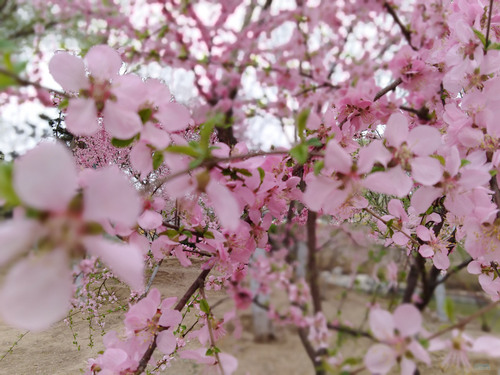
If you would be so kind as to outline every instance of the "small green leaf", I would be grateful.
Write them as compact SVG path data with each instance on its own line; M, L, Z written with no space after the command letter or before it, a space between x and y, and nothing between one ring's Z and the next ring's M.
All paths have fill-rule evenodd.
M15 206L20 204L21 202L15 191L13 187L12 179L13 167L12 163L0 163L0 196L6 201L7 205L11 206Z
M208 231L204 233L203 234L204 238L209 239L215 239L215 237L213 233L214 232Z
M153 160L153 166L154 170L157 170L162 164L164 160L164 156L163 152L159 151L154 151L153 154L152 158Z
M134 137L125 140L114 138L112 138L111 142L114 147L121 148L129 147L134 141L136 139L135 135Z
M212 348L208 348L205 354L206 356L210 356L214 355L214 352Z
M180 154L184 154L193 157L197 157L201 154L191 146L170 145L165 150L168 152Z
M446 298L445 301L445 307L444 305L445 311L447 316L451 322L454 322L455 318L455 306L453 300L450 298Z
M203 300L200 300L200 310L205 313L208 314L210 313L210 307L208 303L205 299L201 299Z
M234 171L243 175L247 177L251 177L252 175L252 174L249 170L240 168L234 168Z
M469 160L465 159L461 159L461 162L460 167L463 167L471 163Z
M491 170L490 169L489 174L493 177L497 175L498 171L494 169L495 170Z
M500 43L490 43L488 47L488 50L500 50Z
M308 108L303 110L298 114L296 124L297 122L297 129L298 135L301 140L304 140L305 135L305 131L307 123L307 119L308 119L310 113L310 109Z
M144 124L151 119L153 112L151 108L146 108L139 110L139 112L138 113L140 117L143 124Z
M216 124L216 122L212 117L212 121L208 121L204 123L201 127L200 132L200 141L199 143L202 150L208 153L209 144L210 142L210 138L213 132L214 128Z
M474 28L473 27L473 31L475 35L479 38L482 43L484 47L487 47L486 42L487 44L484 34L483 34L478 30Z
M260 179L260 183L261 185L265 177L265 170L264 172L263 168L259 167L257 168L259 173Z
M431 155L430 156L438 160L442 166L445 166L445 160L443 156L435 154Z
M300 143L292 148L290 151L290 155L300 164L302 165L303 164L307 161L308 157L308 147L305 143Z
M323 145L319 139L315 137L316 138L311 138L306 141L308 142L306 142L308 146L319 147L321 147Z
M316 176L319 175L324 166L324 160L319 160L314 163L314 173Z

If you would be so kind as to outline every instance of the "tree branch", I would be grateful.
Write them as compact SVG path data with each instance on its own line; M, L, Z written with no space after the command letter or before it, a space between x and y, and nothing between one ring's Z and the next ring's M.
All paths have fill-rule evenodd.
M395 22L399 27L404 37L410 46L413 50L418 50L412 45L411 38L411 33L398 16L395 11L392 7L388 2L384 2L384 6Z

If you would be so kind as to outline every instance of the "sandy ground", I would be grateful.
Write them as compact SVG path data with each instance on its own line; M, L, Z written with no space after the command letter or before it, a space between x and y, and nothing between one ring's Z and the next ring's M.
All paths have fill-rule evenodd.
M96 356L103 347L99 332L94 332L94 347L89 347L89 324L76 314L73 318L73 331L63 322L56 324L49 330L42 332L28 332L19 340L20 336L26 332L10 328L0 321L0 374L31 375L65 375L80 374L85 367L88 358ZM239 314L244 329L241 337L237 340L230 334L226 335L220 343L220 348L224 351L232 354L239 359L239 367L235 375L259 375L264 374L291 375L314 374L310 361L303 349L295 329L291 327L275 327L276 340L269 343L255 343L252 331L250 311ZM164 296L181 295L195 279L199 272L196 268L185 269L179 266L174 259L163 264L153 286L158 287ZM351 292L344 303L344 314L352 322L358 324L364 319L367 296ZM471 360L474 369L469 374L492 375L500 375L500 367L497 362L484 358L476 357ZM343 291L339 288L331 287L325 292L323 306L327 317L335 316ZM202 373L202 368L194 363L176 360L164 373L193 375ZM347 340L341 351L347 356L363 355L369 346L368 340ZM437 365L431 368L421 367L421 375L454 374L467 374L463 371L454 369L443 370ZM107 316L107 329L120 330L123 313L117 312ZM209 304L213 304L225 296L222 292L206 291ZM214 311L219 316L232 307L231 302L227 301L219 305ZM474 336L480 335L477 321L469 328ZM80 345L80 351L74 343L73 333L77 333L77 340ZM431 320L432 329L440 324ZM334 334L332 342L337 340ZM16 345L8 352L17 340Z

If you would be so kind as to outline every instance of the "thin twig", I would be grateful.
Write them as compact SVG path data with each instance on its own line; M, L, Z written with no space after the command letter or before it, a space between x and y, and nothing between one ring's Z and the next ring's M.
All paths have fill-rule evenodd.
M418 50L412 45L411 38L411 33L408 29L402 22L395 11L389 3L385 2L384 1L384 6L393 19L399 27L404 37L410 46L413 50Z
M397 79L390 84L379 91L375 96L373 100L374 102L377 101L390 91L395 90L402 82L402 80L399 76Z
M479 317L485 314L497 306L500 302L500 300L492 303L477 311L477 312L462 320L435 333L426 339L431 340L444 334L452 330L457 328L462 329L469 323Z
M487 24L487 29L485 39L484 54L486 55L488 50L489 44L489 38L491 22L492 15L493 1L494 0L490 0L489 5L489 10Z

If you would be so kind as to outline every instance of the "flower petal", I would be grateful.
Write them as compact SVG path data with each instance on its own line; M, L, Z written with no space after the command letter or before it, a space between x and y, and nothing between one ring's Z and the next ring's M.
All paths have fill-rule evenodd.
M36 330L42 330L47 328L52 324L65 317L70 305L70 300L73 292L71 272L65 252L60 249L40 256L34 256L23 260L16 264L9 272L0 293L0 313L3 319L9 324L22 329Z
M103 123L106 130L112 137L126 140L131 138L141 131L142 126L142 122L137 112L132 108L125 107L115 102L107 100L103 112Z
M82 59L66 52L57 52L51 59L49 63L49 71L57 83L59 83L65 91L76 92L89 87L89 82L86 76L85 66Z
M443 167L437 159L429 157L417 157L410 161L412 172L412 176L415 181L423 185L430 186L435 184L440 181L443 176Z
M413 185L411 178L402 170L399 165L384 172L375 172L366 177L363 183L365 187L376 192L385 194L394 195L398 197L404 197L409 193Z
M107 80L111 79L118 74L122 64L121 56L112 48L106 45L98 45L90 48L84 59L87 64L88 70L93 77L103 80Z
M98 257L105 263L118 278L129 285L133 291L141 291L144 287L144 264L142 255L140 250L133 245L111 241L99 236L87 236L82 240L86 249L89 253Z
M66 147L59 143L42 142L36 147L28 152L14 163L13 184L16 192L23 202L32 207L43 210L58 211L63 211L67 206L75 194L78 187L78 183L76 167L70 152Z
M387 141L388 145L398 147L407 139L408 135L408 123L406 118L403 114L399 113L393 113L390 117L387 123L385 131L384 136Z
M100 128L98 121L98 115L94 100L82 98L74 98L69 101L65 121L68 131L77 136L89 136L95 134Z
M160 107L158 112L156 116L163 126L167 131L172 132L178 131L186 128L191 120L191 116L187 108L179 103L174 102L170 102Z
M37 221L22 218L18 219L8 220L0 223L0 266L2 266L17 255L25 251L28 251L34 243L40 228Z
M206 188L206 192L212 203L214 209L223 227L233 231L239 226L240 218L242 212L237 201L234 197L232 192L225 186L216 181L213 177L211 179Z
M396 363L396 357L395 353L391 348L386 345L380 344L376 344L371 346L364 358L364 363L369 371L375 374L386 375L390 370Z
M406 303L399 306L395 309L393 316L396 329L399 331L400 336L404 337L408 337L416 334L421 331L422 325L422 317L420 312L414 305Z
M84 190L84 219L91 221L104 221L109 220L113 223L119 223L127 226L131 226L135 225L142 207L141 201L135 189L129 182L126 176L115 166L110 166L93 172L87 176L86 181L87 185Z
M419 156L426 156L435 152L441 144L441 135L439 131L435 128L425 125L421 125L416 127L410 131L407 142L413 153Z
M382 340L391 340L394 336L394 331L395 325L393 317L388 311L380 309L371 309L369 316L369 320L370 328L377 339Z

